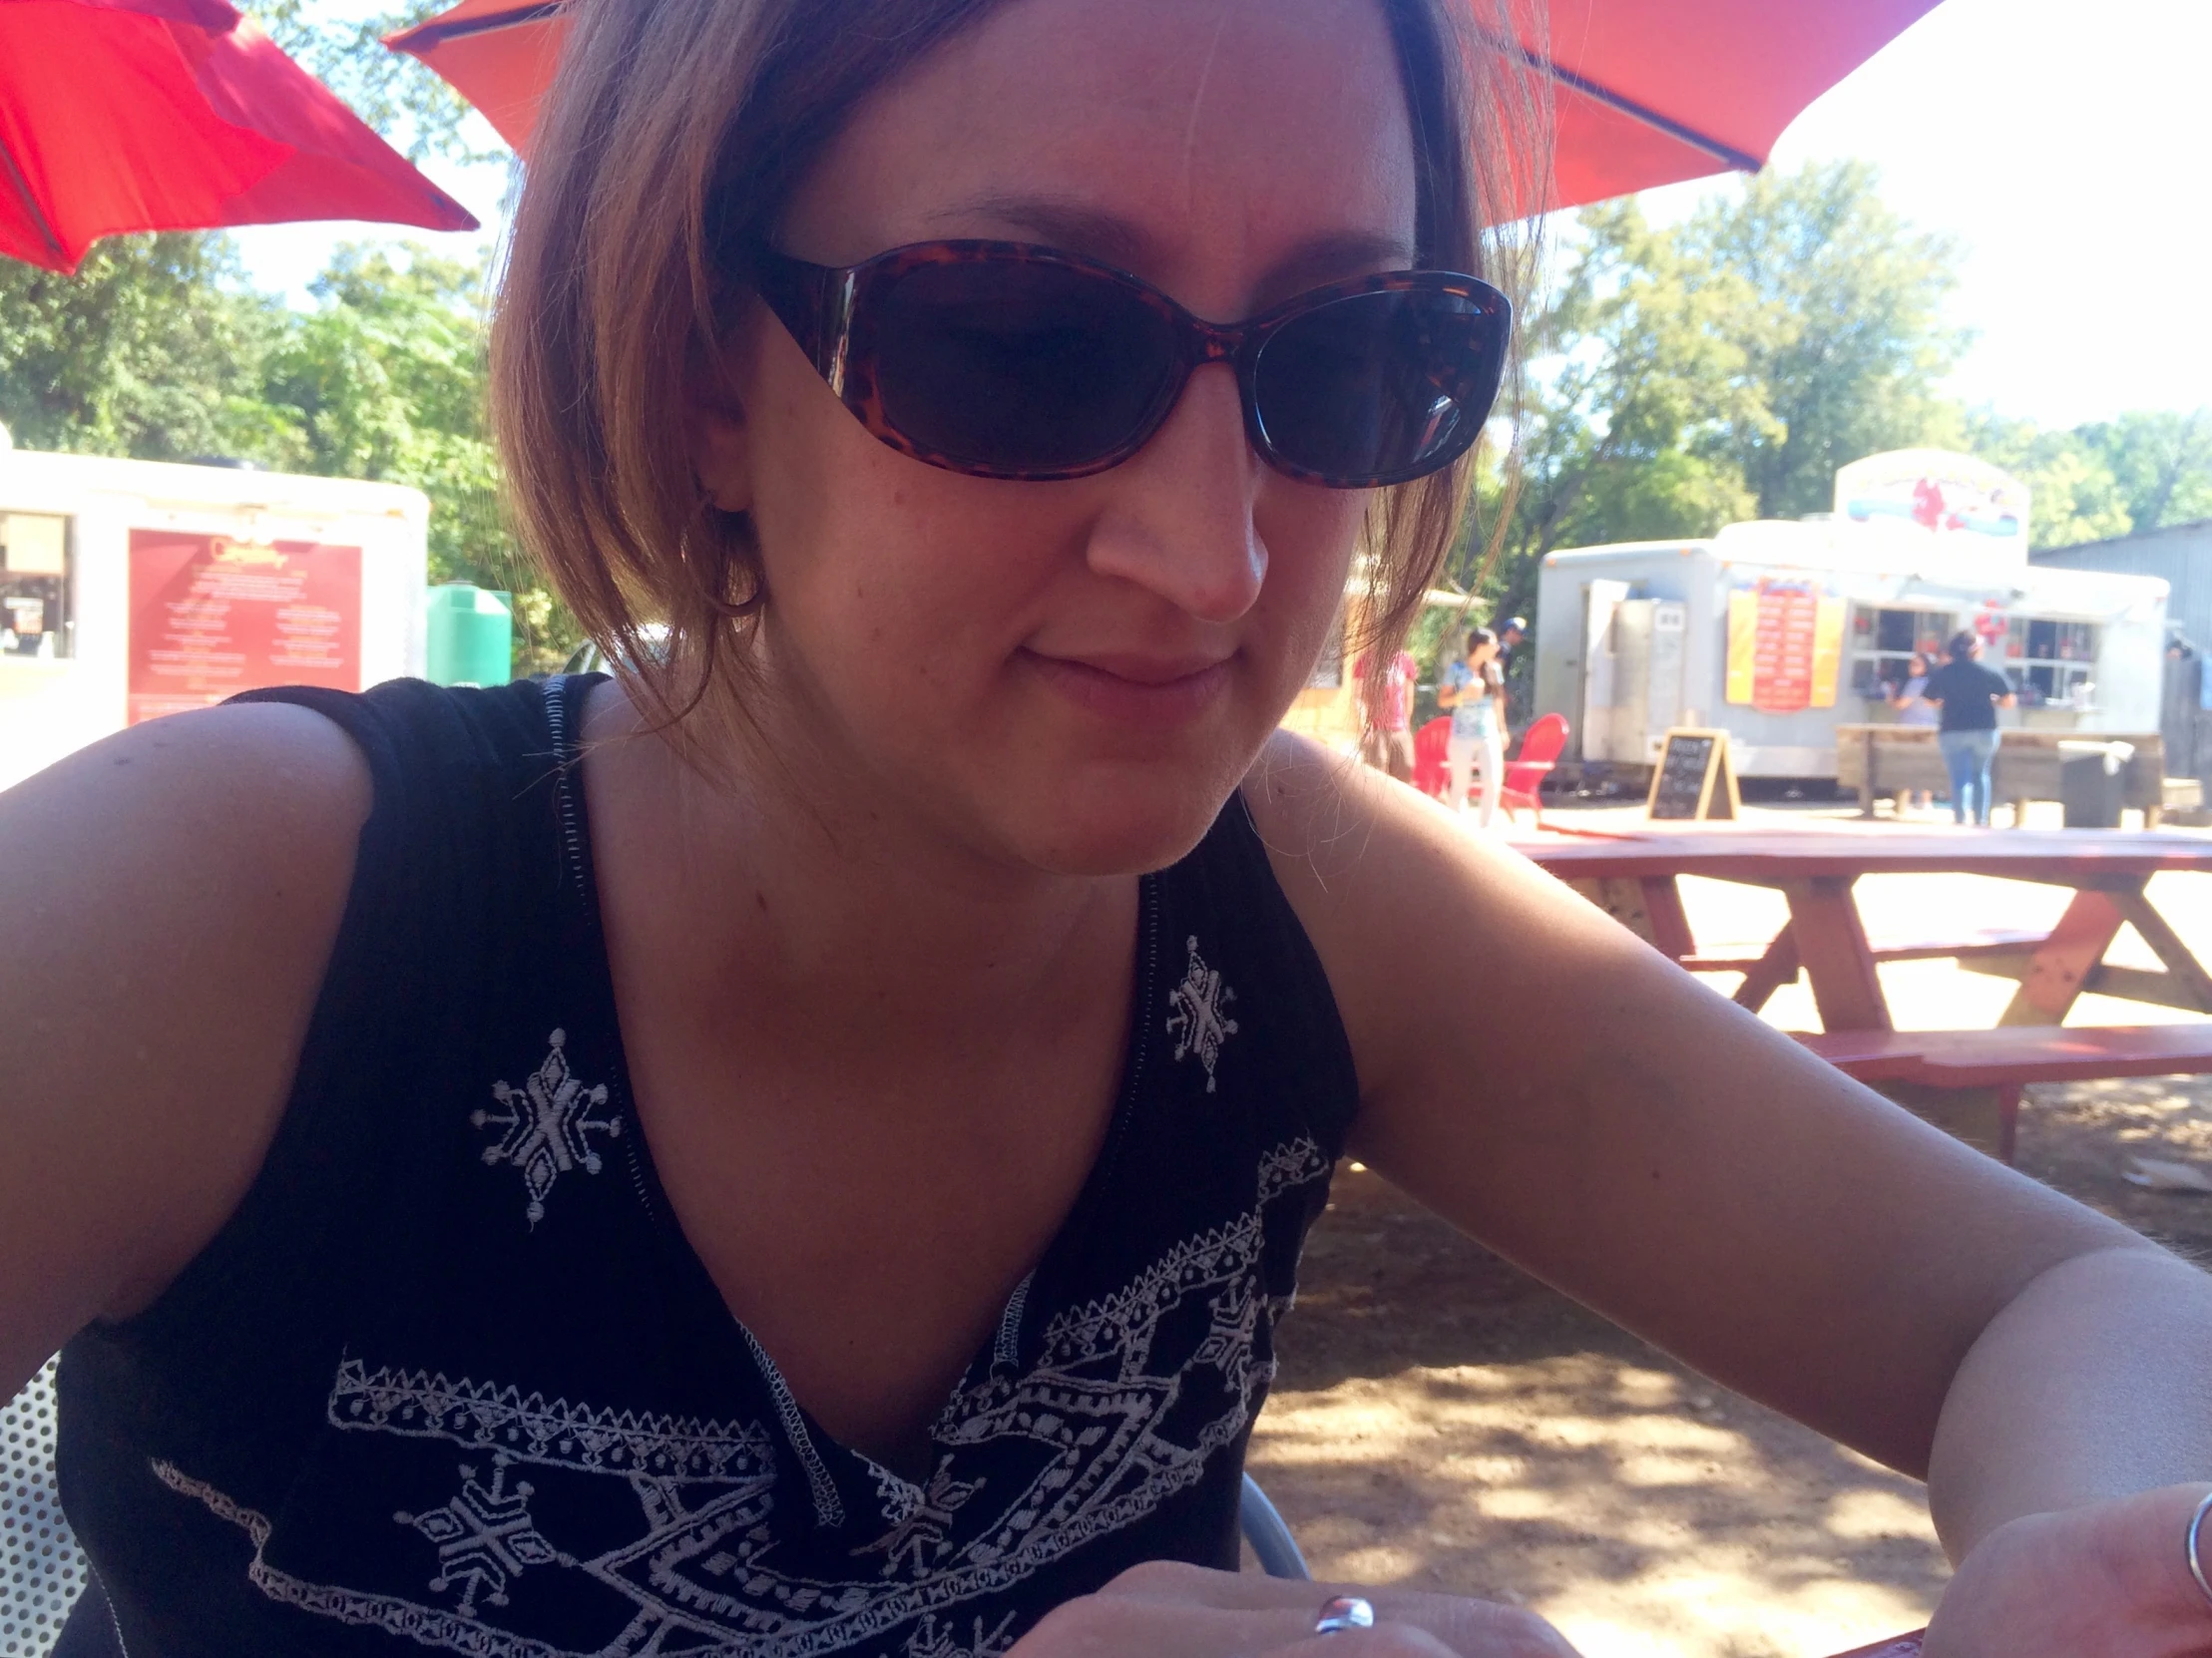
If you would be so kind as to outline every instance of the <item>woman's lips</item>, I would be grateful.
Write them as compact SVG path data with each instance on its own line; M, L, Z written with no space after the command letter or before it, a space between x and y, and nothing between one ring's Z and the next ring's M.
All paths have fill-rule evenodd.
M1087 711L1118 724L1143 728L1161 728L1183 723L1207 709L1228 687L1231 658L1166 658L1111 654L1082 658L1060 657L1025 649L1021 657L1051 685Z

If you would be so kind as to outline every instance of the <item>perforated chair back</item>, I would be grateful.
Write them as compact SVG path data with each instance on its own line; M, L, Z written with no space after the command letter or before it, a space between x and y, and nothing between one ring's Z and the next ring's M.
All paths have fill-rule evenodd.
M86 1583L86 1562L62 1514L55 1477L56 1422L55 1363L51 1360L0 1413L0 1658L45 1658L59 1637L65 1617Z

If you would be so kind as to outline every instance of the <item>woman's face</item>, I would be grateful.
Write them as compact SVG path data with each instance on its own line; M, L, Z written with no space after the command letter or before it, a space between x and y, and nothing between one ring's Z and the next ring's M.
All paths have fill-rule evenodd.
M753 515L770 595L761 640L779 747L818 760L870 804L995 859L1066 873L1129 872L1171 862L1197 840L1307 676L1337 608L1369 496L1293 482L1261 464L1247 443L1231 370L1199 368L1167 423L1131 461L1093 478L1048 484L981 480L927 467L878 443L835 399L784 330L757 310L733 344L726 410L693 415L693 461L717 506ZM796 194L776 239L788 254L841 265L911 241L980 236L1046 243L1135 271L1206 319L1238 320L1315 284L1414 263L1414 157L1393 47L1372 0L1015 0L863 105Z

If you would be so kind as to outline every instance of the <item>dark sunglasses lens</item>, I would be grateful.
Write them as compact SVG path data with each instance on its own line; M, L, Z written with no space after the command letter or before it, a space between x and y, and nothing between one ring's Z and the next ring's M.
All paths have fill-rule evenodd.
M1328 301L1281 324L1266 341L1253 367L1253 388L1258 420L1270 448L1289 467L1337 483L1396 483L1447 466L1471 445L1489 414L1498 384L1504 341L1503 319L1468 296L1440 291L1407 290L1366 293Z
M1163 399L1178 365L1173 331L1166 317L1108 278L1044 262L997 259L921 265L885 292L875 326L877 385L885 421L912 444L960 468L1015 476L1083 468L1114 454L1145 426Z

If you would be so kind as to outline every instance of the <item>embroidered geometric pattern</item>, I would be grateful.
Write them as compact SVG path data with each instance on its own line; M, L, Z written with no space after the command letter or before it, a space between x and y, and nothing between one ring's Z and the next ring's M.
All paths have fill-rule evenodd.
M423 1606L396 1596L379 1595L307 1582L268 1564L263 1557L273 1529L265 1516L239 1504L212 1486L187 1475L165 1459L153 1459L150 1470L169 1488L203 1502L215 1515L245 1530L254 1548L245 1572L249 1582L270 1599L350 1626L368 1626L423 1646L443 1648L475 1658L619 1658L617 1653L582 1654L492 1628L440 1608Z
M1284 1143L1263 1154L1259 1164L1257 1182L1257 1199L1263 1206L1286 1191L1308 1184L1329 1174L1333 1165L1313 1137L1302 1135L1295 1140Z
M981 1617L973 1618L968 1638L964 1643L950 1621L941 1626L935 1614L925 1614L904 1646L905 1658L996 1658L1012 1645L1015 1614L1009 1612L987 1631Z
M545 1215L545 1200L560 1174L579 1167L596 1176L603 1161L588 1139L593 1132L616 1138L623 1132L621 1116L599 1117L592 1113L607 1104L610 1090L604 1083L589 1087L571 1073L565 1053L566 1031L558 1028L551 1033L547 1057L519 1090L503 1080L493 1083L492 1094L503 1111L475 1110L469 1119L475 1127L495 1126L505 1131L498 1143L484 1148L481 1155L487 1166L506 1162L521 1171L527 1193L526 1216L532 1228Z
M491 1605L508 1605L507 1583L530 1566L575 1562L554 1548L536 1529L527 1510L533 1487L528 1481L518 1481L511 1492L505 1489L506 1471L512 1459L502 1452L493 1457L493 1475L488 1485L479 1482L476 1468L463 1463L459 1470L463 1483L461 1493L443 1506L418 1515L402 1510L393 1515L396 1522L412 1526L437 1547L438 1571L428 1584L434 1593L461 1587L458 1610L463 1616L476 1617L475 1601L480 1592Z
M602 1409L499 1385L343 1361L326 1405L326 1422L344 1433L440 1443L463 1455L419 1464L428 1503L390 1516L425 1539L421 1578L446 1604L421 1603L398 1582L370 1588L308 1582L267 1562L268 1521L182 1475L163 1479L246 1530L255 1545L248 1578L269 1597L345 1622L377 1625L423 1645L492 1658L645 1658L646 1654L804 1658L854 1651L882 1658L994 1658L1009 1628L998 1608L954 1619L955 1608L1006 1592L1085 1545L1136 1522L1203 1478L1208 1461L1242 1433L1273 1366L1254 1351L1264 1307L1261 1213L1255 1210L1181 1242L1119 1290L1049 1320L1039 1363L1025 1374L996 1371L958 1391L932 1431L940 1458L928 1482L889 1503L882 1535L825 1555L773 1508L778 1446L769 1428ZM542 1573L574 1573L619 1597L620 1639L579 1654L499 1626ZM592 1511L607 1547L581 1548L546 1516ZM1306 1155L1286 1145L1275 1158L1282 1170L1304 1169Z
M442 1375L381 1369L371 1372L358 1360L341 1361L326 1409L326 1420L336 1429L444 1441L474 1451L506 1454L509 1459L631 1477L745 1484L773 1474L773 1444L761 1428L643 1413L601 1411L508 1388L449 1381Z
M1216 1092L1215 1068L1223 1042L1238 1032L1237 1022L1227 1016L1226 1008L1236 1000L1234 991L1223 986L1219 972L1208 969L1198 952L1198 942L1194 935L1186 940L1187 964L1184 979L1169 991L1166 1031L1176 1041L1172 1056L1176 1062L1195 1051L1207 1075L1206 1092Z
M896 1517L891 1530L878 1540L855 1552L859 1555L884 1554L883 1576L918 1575L944 1558L951 1548L946 1533L957 1512L980 1487L983 1481L961 1482L951 1476L952 1457L946 1456L940 1462L927 1488L918 1493L918 1500L899 1504L905 1510Z

